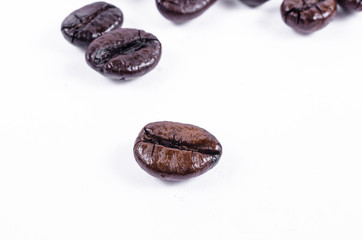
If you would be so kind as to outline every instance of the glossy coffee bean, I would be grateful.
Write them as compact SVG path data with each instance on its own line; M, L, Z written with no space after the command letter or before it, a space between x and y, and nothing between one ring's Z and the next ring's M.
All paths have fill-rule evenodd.
M182 180L197 176L204 173L216 165L222 153L222 147L218 140L211 134L207 131L199 127L187 124L164 121L166 122L156 122L148 124L142 129L137 138L134 147L134 155L136 160L143 170L154 176L161 179L175 181Z
M86 61L92 68L106 76L115 79L125 80L141 76L153 69L159 62L161 55L161 44L155 36L142 30L121 28L107 33L93 41L88 47L86 51Z
M282 17L285 23L289 26L300 32L305 33L310 33L318 30L324 27L331 22L334 18L336 14L337 9L337 5L335 0L284 0L281 6L281 11Z
M239 0L242 2L247 5L251 7L256 7L261 5L268 1L269 0Z
M351 12L356 11L362 11L362 0L337 0L338 4L344 9Z
M110 4L103 2L96 2L85 6L75 11L68 15L62 23L61 28L63 35L68 41L77 46L85 48L95 39L107 32L120 27L123 22L123 15L120 9Z
M158 9L163 16L172 21L177 22L182 22L190 20L200 15L214 3L217 1L215 0L156 0L156 4Z

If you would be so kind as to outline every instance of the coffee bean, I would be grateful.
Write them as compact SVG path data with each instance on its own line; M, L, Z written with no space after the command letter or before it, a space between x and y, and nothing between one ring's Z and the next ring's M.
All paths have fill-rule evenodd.
M242 2L247 5L251 7L255 7L259 6L268 1L269 0L239 0Z
M105 2L96 2L85 6L73 12L68 16L66 17L61 26L61 30L65 38L70 42L77 46L83 47L84 48L88 46L92 41L106 32L107 32L120 27L123 22L123 15L120 9L112 5Z
M190 20L200 15L214 3L217 1L215 0L156 0L156 4L158 9L163 16L172 21L177 22L182 22Z
M284 0L281 6L281 11L282 17L285 23L296 30L303 33L310 33L320 29L324 27L331 22L334 18L336 14L337 9L337 5L335 0Z
M86 51L86 61L92 68L106 76L115 79L119 79L123 80L141 76L154 68L159 62L161 55L161 44L155 36L142 30L121 28L107 33L93 41L88 47Z
M222 153L222 147L218 140L211 134L207 131L199 127L187 124L164 121L166 122L156 122L148 124L142 129L137 138L134 147L134 155L136 160L143 170L154 176L161 179L175 181L182 180L197 176L204 173L216 165Z
M362 0L337 0L338 4L344 9L351 12L356 11L362 11Z

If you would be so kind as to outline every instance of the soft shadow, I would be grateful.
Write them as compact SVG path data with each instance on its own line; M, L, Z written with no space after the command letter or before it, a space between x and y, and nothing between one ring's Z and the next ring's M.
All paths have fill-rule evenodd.
M259 1L253 0L238 0L241 2L249 8L252 9L256 9L262 5L263 5L269 1L271 0L257 0Z
M162 182L160 183L167 186L173 186L185 184L187 181L188 180L176 181L170 181L159 179L158 178L158 182Z
M174 21L168 20L171 21L173 25L178 26L183 26L190 22L192 19L188 20L178 21Z
M314 32L302 32L295 29L293 29L294 32L299 35L305 37L311 36Z
M193 20L200 17L201 16L197 16L190 19L182 20L171 20L163 16L164 19L169 22L173 25L177 27L185 26L193 22Z
M130 83L139 78L127 79L128 80L122 79L115 79L107 78L107 79L116 84L121 85L129 84Z
M219 3L225 7L230 8L234 8L241 5L239 4L243 1L237 0L219 0L218 3Z
M337 13L335 19L342 20L346 19L352 16L353 14L354 16L353 12L349 11L348 10L341 7L340 6L337 10Z

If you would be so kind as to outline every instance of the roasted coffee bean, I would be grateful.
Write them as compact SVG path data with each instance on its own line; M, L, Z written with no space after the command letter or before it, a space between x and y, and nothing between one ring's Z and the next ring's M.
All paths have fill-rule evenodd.
M284 0L281 6L281 11L282 17L285 23L296 30L303 33L310 33L320 29L324 27L331 22L334 18L336 14L337 9L337 5L335 0Z
M95 39L107 32L120 27L123 22L123 15L120 9L112 5L105 2L96 2L85 6L73 12L68 16L66 17L61 26L61 30L65 38L70 42L77 46L85 48Z
M200 15L214 3L217 1L215 0L156 0L156 4L158 9L163 16L172 21L177 22L182 22L190 20Z
M155 36L142 30L121 28L107 33L93 41L88 47L86 51L86 61L92 68L106 76L115 79L119 79L123 80L141 76L154 68L159 62L161 55L161 44Z
M242 2L251 7L255 7L259 6L268 1L269 0L239 0Z
M164 121L166 122L156 122L146 125L139 134L134 145L134 156L139 165L147 172L155 177L167 180L175 181L182 180L197 176L204 173L215 166L221 157L222 151L222 147L218 140L211 134L207 131L199 127L187 124Z
M337 0L338 4L344 9L351 12L356 11L362 11L362 0Z

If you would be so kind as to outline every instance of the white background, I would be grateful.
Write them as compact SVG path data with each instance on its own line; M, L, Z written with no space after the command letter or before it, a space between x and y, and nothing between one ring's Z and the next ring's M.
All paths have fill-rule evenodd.
M121 8L124 14L124 27L139 28L151 32L159 38L163 45L163 54L158 67L143 77L128 82L116 82L108 79L88 67L84 59L84 52L66 41L60 31L61 22L70 12L92 2L84 0L2 2L1 26L0 135L0 240L125 239L240 239L247 240L362 239L362 125L362 84L361 73L362 14L347 15L340 12L334 21L323 30L307 36L296 33L284 24L279 13L280 1L271 1L254 10L235 0L220 0L199 18L182 25L175 25L161 16L152 0L121 0L109 2ZM195 124L206 129L216 136L223 146L223 155L215 168L200 177L179 183L169 183L153 178L142 170L134 160L132 149L135 138L146 123L164 120Z

